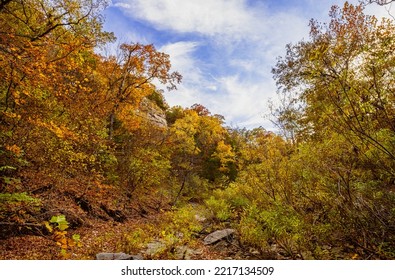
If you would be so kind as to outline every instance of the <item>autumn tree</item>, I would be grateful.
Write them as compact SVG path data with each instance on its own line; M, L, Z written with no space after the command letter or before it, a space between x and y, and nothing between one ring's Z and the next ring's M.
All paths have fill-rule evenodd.
M0 135L1 193L18 196L20 192L32 195L55 191L59 204L44 199L41 205L46 209L56 206L64 207L68 204L66 194L81 193L72 199L72 203L77 203L84 193L88 193L96 183L104 164L103 156L108 150L102 139L104 133L100 116L93 108L95 96L100 94L97 88L101 89L94 63L99 58L94 52L94 48L112 39L113 35L103 31L100 12L106 4L101 1L3 1L0 10L1 39L0 44L0 75L1 79L0 90L0 120L1 131ZM7 218L19 217L17 213ZM23 224L23 218L18 222Z
M287 58L281 59L273 71L280 87L284 90L298 96L300 102L304 104L303 115L299 120L300 125L310 128L310 135L317 137L320 133L324 133L329 128L348 136L350 143L354 145L355 150L363 150L367 147L381 153L383 157L389 159L387 163L381 162L389 174L393 173L393 167L387 165L394 160L394 151L390 140L394 130L393 116L394 116L392 95L393 91L392 71L393 57L393 46L391 38L394 33L393 23L385 19L380 25L374 17L363 15L361 6L354 7L346 4L342 13L336 6L331 11L332 21L328 27L323 26L316 22L311 21L311 42L303 42L294 46L289 45Z
M101 30L101 19L99 13L106 3L99 1L7 1L2 3L1 16L1 41L0 46L1 66L0 75L2 79L0 108L1 106L2 132L1 137L3 142L19 148L28 161L37 160L43 155L51 156L43 150L48 141L40 137L47 133L55 135L60 139L66 136L71 139L74 132L69 123L62 122L65 118L70 105L75 105L71 100L81 92L89 77L93 65L85 62L94 60L93 47L112 39L111 35ZM86 96L88 89L82 95ZM39 145L41 139L43 145Z
M172 148L172 171L175 177L179 179L181 184L177 192L176 199L187 189L193 193L199 192L203 195L209 185L203 182L205 180L212 182L226 175L229 170L229 165L234 162L234 153L230 145L227 140L227 131L223 126L221 117L213 116L203 105L194 105L190 109L186 109L181 114L178 109L173 109L173 112L177 112L178 117L170 127L170 136L168 141Z
M379 232L389 232L390 226L386 221L394 220L393 214L387 210L393 206L394 198L390 190L394 179L394 162L395 148L393 140L395 135L394 124L394 82L393 78L394 48L394 26L392 20L384 19L380 22L374 17L365 15L362 6L354 6L346 3L342 9L335 6L330 11L331 20L329 24L323 24L313 20L310 23L310 40L287 46L287 55L279 59L273 73L282 94L292 96L291 101L301 105L297 111L299 118L295 119L284 110L280 115L286 122L295 123L298 128L297 137L303 140L303 149L312 150L322 147L321 162L326 165L327 173L323 168L320 176L327 178L323 185L327 186L320 192L338 196L337 203L331 214L342 216L347 222L343 224L344 229L343 234L366 252L371 250L378 254L374 247L392 242L392 237L384 238ZM333 153L326 147L330 142L337 152ZM356 237L357 228L364 233L362 238ZM352 235L351 228L356 229Z
M329 24L310 21L310 39L286 46L286 56L279 58L273 73L279 89L280 105L272 107L272 112L282 137L261 129L231 131L231 142L234 148L238 170L238 177L223 189L216 189L205 202L215 219L232 223L238 230L242 244L256 248L265 257L274 259L279 251L290 258L326 259L337 258L390 258L394 257L392 226L395 217L393 211L395 200L392 190L394 177L394 135L393 48L394 26L392 21L384 18L380 23L376 18L363 14L363 6L354 6L346 3L342 9L335 6L331 8ZM273 252L273 247L282 249Z
M177 72L170 72L171 65L168 55L157 51L153 45L144 45L138 43L134 44L121 44L118 56L111 56L104 60L102 73L106 73L105 77L106 81L106 102L111 105L109 116L109 138L112 139L116 118L122 122L131 130L138 124L133 123L133 111L136 110L142 99L152 94L156 90L152 83L156 79L161 83L167 85L169 90L175 89L177 84L181 81L181 75Z

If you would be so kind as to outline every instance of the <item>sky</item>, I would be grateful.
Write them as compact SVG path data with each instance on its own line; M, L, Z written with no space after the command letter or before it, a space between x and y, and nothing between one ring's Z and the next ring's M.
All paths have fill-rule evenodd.
M169 54L173 71L178 71L184 78L176 91L164 92L167 103L171 106L179 105L185 108L197 103L205 106L212 113L224 116L226 124L234 128L246 128L250 129L262 126L268 130L275 129L269 117L268 101L277 102L276 86L270 70L275 66L278 57L284 55L286 43L295 43L308 38L309 31L308 22L313 18L321 22L328 22L328 13L332 4L343 6L344 1L340 0L159 0L113 0L104 12L105 19L104 30L114 32L119 42L153 44L157 50ZM388 15L389 6L383 7L373 4L366 9L366 13L375 15L379 17ZM166 87L157 83L158 88ZM356 4L358 0L348 2Z

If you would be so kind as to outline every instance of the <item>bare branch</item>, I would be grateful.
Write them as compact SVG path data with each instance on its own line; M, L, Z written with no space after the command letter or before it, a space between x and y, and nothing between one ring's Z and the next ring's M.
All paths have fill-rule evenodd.
M395 2L395 0L361 0L360 2L365 5L375 3L382 6L387 5L393 2Z

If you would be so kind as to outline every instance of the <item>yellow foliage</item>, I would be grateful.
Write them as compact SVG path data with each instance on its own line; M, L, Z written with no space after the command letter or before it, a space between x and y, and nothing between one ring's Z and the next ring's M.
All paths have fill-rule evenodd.
M22 149L18 146L14 144L15 145L6 145L5 148L9 151L10 151L16 155L16 156L20 156L22 152Z

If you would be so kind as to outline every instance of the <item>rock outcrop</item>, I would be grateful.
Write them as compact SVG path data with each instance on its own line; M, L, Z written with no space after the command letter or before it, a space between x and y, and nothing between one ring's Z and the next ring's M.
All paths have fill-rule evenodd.
M152 124L162 128L166 128L168 126L167 123L166 116L165 112L149 99L146 98L141 101L139 108L136 112L137 115L143 118Z

